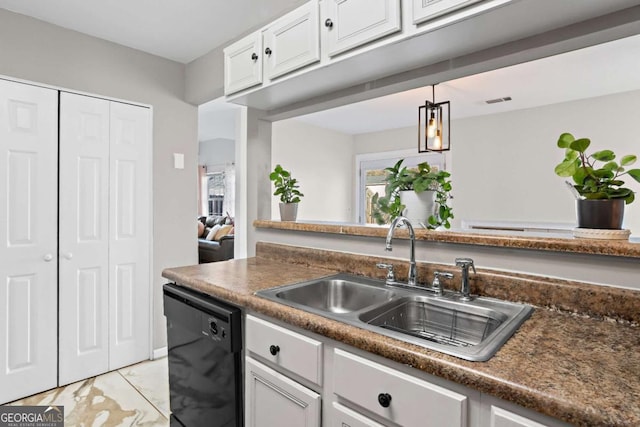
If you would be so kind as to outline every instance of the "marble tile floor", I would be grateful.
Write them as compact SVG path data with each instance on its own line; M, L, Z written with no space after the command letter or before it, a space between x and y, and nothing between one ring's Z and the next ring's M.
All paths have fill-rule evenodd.
M90 427L143 426L148 427L169 426L169 394L167 357L151 361L146 361L92 378L15 401L10 405L64 405L65 427Z

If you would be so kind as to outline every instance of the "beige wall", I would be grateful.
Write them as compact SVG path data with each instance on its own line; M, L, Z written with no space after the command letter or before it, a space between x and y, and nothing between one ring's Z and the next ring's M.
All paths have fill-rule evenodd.
M300 184L300 190L304 195L298 209L298 220L305 220L351 222L353 214L353 138L349 135L311 125L295 120L286 120L274 123L272 127L272 169L277 164L290 171ZM279 198L272 196L272 219L279 219Z
M167 60L0 9L0 75L37 82L88 93L153 105L153 333L153 349L166 346L165 322L162 313L161 285L167 281L161 277L162 268L197 263L197 251L194 219L196 214L197 108L184 101L184 65ZM185 170L172 169L172 154L176 152L185 154Z

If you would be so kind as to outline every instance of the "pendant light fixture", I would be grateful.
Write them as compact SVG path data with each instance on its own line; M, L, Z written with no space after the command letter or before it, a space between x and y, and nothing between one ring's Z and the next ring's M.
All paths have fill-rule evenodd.
M418 127L418 153L433 151L438 152L450 150L450 134L449 130L450 124L450 102L446 101L438 103L435 102L435 85L432 85L432 101L426 100L424 105L418 107L418 116L419 120Z

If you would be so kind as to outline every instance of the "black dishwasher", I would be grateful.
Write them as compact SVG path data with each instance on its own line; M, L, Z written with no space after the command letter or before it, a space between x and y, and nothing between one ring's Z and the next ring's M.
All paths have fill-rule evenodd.
M243 426L242 403L242 354L241 312L239 308L228 305L209 296L174 284L164 284L164 311L167 321L168 355L171 416L171 426L200 427L205 426L220 427Z

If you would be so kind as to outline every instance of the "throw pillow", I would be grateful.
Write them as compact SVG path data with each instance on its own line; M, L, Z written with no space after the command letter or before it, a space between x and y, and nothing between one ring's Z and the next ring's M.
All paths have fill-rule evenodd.
M197 236L200 237L203 235L205 229L205 225L200 221L197 221L198 231L198 232Z
M214 240L217 233L220 230L221 226L219 225L214 225L209 232L206 237L206 240Z
M219 240L223 237L227 235L232 228L232 226L230 225L222 225L224 226L220 226L220 228L215 235L214 240L218 241Z

